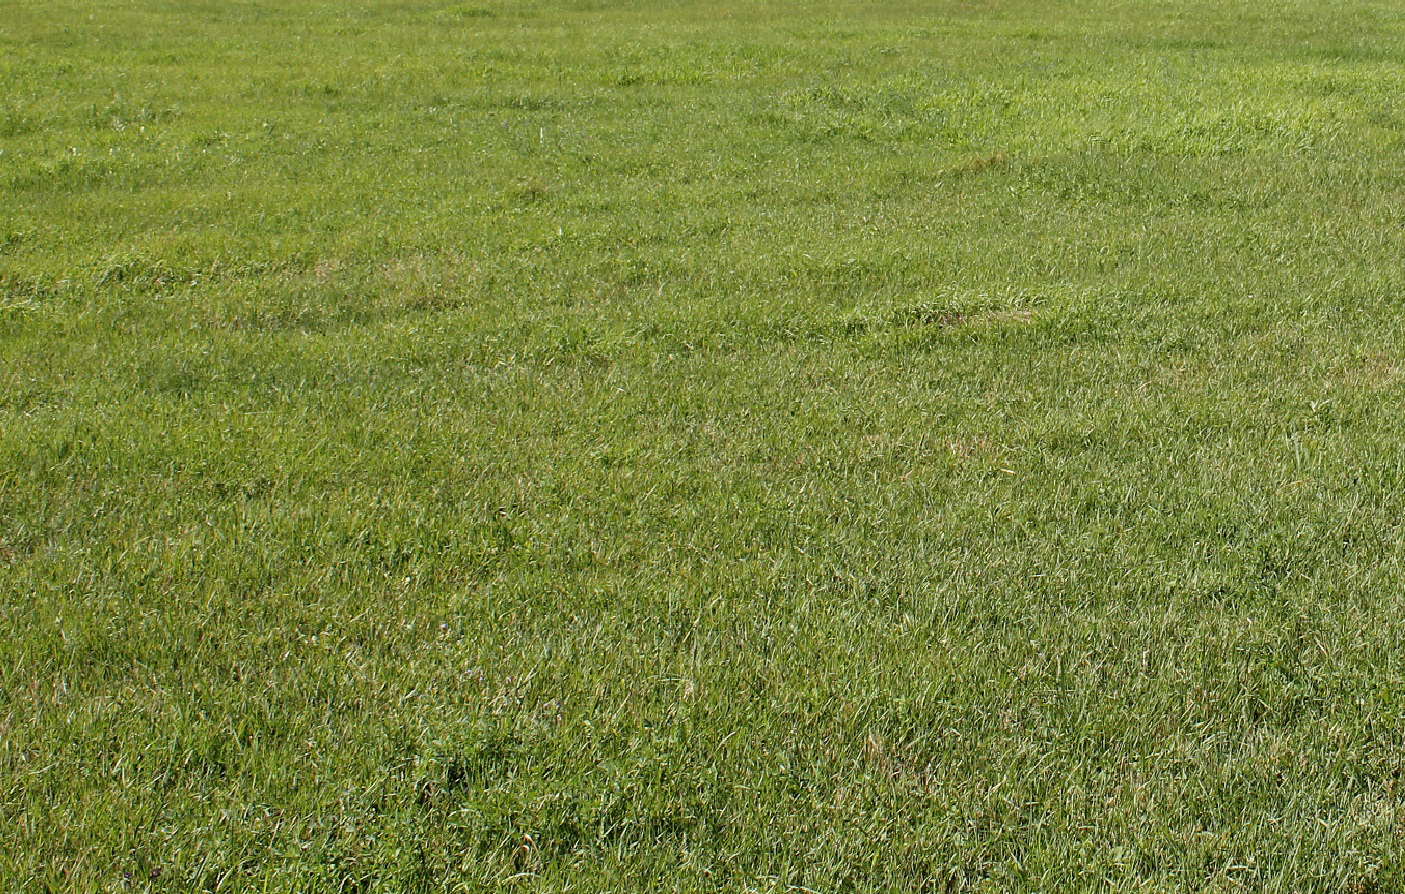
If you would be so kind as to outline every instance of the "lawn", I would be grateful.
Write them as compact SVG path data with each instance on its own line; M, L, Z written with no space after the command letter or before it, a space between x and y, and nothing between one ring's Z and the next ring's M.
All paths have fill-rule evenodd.
M0 0L0 891L615 892L1391 892L1405 887L1405 8L1371 0L923 0L916 2L630 0Z

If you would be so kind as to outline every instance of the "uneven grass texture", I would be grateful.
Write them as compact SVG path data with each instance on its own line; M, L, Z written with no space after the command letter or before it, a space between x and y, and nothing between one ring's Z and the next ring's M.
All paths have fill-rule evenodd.
M531 0L0 0L0 891L84 891L1387 892L1405 889L1405 314L1405 11L1398 2L1183 0L840 2Z

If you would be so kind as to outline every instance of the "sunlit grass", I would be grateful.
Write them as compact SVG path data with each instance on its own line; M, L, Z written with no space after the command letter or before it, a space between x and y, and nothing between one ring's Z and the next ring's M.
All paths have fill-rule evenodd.
M1405 202L1403 25L1390 4L1088 3L184 3L0 2L0 855L5 890L155 890L1390 891L1403 886L1399 794L1405 689L1405 415Z

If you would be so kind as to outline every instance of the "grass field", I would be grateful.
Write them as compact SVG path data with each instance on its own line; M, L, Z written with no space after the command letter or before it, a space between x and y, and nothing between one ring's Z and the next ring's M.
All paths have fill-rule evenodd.
M921 2L511 0L0 0L0 891L1343 892L1405 891L1405 6L1367 0L933 0Z

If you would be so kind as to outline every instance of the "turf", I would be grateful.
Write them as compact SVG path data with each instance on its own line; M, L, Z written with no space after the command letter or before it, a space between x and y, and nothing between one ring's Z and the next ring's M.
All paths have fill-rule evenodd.
M1405 22L1396 3L1323 0L784 2L77 0L0 0L0 888L7 891L1147 891L1384 892L1405 889L1405 316Z

